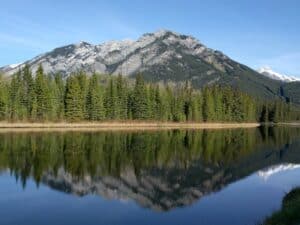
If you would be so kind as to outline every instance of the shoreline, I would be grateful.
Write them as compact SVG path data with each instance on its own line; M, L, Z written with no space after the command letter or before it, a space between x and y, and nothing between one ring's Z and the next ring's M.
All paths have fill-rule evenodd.
M15 131L99 131L122 130L157 130L164 129L162 130L173 129L228 129L249 128L253 128L258 127L262 124L256 123L186 123L164 122L144 122L96 122L95 123L89 122L67 123L69 122L47 123L48 122L43 123L15 122L16 123L8 122L0 122L0 132Z
M118 131L135 130L139 131L148 130L161 130L184 129L237 129L256 128L263 125L279 126L283 126L300 127L300 123L297 122L272 124L274 123L267 124L255 123L220 123L204 123L182 122L160 122L134 121L130 122L114 121L110 122L106 121L107 122L79 122L75 123L63 122L41 122L37 123L25 122L0 122L0 133L7 132L12 132L16 131L23 132L32 132L53 131L57 132L74 131Z

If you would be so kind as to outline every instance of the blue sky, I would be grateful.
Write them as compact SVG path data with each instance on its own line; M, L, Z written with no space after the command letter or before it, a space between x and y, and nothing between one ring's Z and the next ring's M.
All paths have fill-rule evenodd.
M2 0L0 10L0 66L24 61L44 52L63 45L78 42L82 40L95 44L110 40L127 39L135 39L144 33L156 31L163 28L194 36L208 47L220 50L232 58L254 68L265 66L270 66L276 71L300 77L300 1L296 0L202 0L164 0L140 1L136 0L102 1L91 0L87 1L71 0Z

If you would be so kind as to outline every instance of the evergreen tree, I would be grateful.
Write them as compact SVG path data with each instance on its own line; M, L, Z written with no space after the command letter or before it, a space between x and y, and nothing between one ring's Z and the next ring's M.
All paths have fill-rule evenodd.
M98 120L103 120L104 118L104 113L105 115L104 109L103 98L101 89L99 85L98 76L95 74L94 73L90 79L89 84L87 97L86 104L87 115L88 115L87 119L95 121Z
M132 111L132 115L133 119L148 119L148 108L147 93L146 86L144 82L143 78L141 74L140 74L136 76L136 81L133 94Z
M65 103L65 116L67 120L72 121L79 121L83 119L84 117L83 107L82 105L83 103L81 93L81 87L80 87L78 79L73 75L69 77L68 76L66 84Z
M82 109L81 109L84 115L86 116L87 112L86 111L86 104L85 102L87 98L88 86L88 81L86 73L85 73L82 71L81 71L77 74L75 74L75 76L78 81L78 83L80 87L80 92L81 104Z
M237 122L243 121L245 116L244 114L242 102L242 97L239 92L235 90L233 93L233 102L234 100L232 107L232 116L231 120L234 121L239 121Z
M245 114L244 122L245 121L252 122L257 120L256 115L256 106L254 100L247 95L244 96L243 106Z
M215 102L213 96L212 90L208 88L205 88L203 92L203 117L204 121L214 121L215 119Z
M114 119L119 119L120 117L119 107L118 102L117 87L114 79L112 78L110 78L109 83L106 88L104 101L106 114L106 118L109 119L113 120Z
M49 83L49 81L44 73L42 66L40 65L37 70L36 74L35 83L36 104L36 114L37 120L47 120L51 119L52 109L52 100L50 92Z
M193 120L193 109L192 103L193 105L192 94L192 89L190 83L187 81L186 80L185 86L183 90L184 105L184 109L185 119L186 121L190 121ZM195 102L194 103L195 105Z
M62 119L63 118L61 114L62 113L61 110L62 110L61 105L61 94L58 86L55 80L52 76L47 76L47 83L48 89L47 87L48 92L49 106L48 119L57 121Z
M126 118L127 120L128 108L128 94L127 85L124 79L121 74L119 74L116 81L117 97L117 103L116 105L119 119L125 120Z
M7 84L2 80L2 76L0 74L0 120L6 120L10 118L8 118L9 100L9 90Z
M269 112L268 107L265 103L265 105L263 105L260 118L260 122L265 122L263 123L269 122Z
M24 95L22 89L22 83L21 72L20 70L15 74L13 75L10 86L9 91L9 118L14 121L18 120L22 120L26 118L26 109L23 105L22 102Z
M223 89L223 120L226 121L232 121L234 117L233 112L234 99L233 94L233 90L227 87Z
M202 121L202 102L201 95L198 93L194 93L191 99L191 116L190 120L193 121L198 122Z
M27 112L27 117L34 120L36 115L36 98L34 84L34 80L32 76L32 74L30 70L29 65L26 64L22 71L23 73L23 85L24 89L23 91L24 95L23 100L23 104L25 105Z
M161 110L162 116L162 120L172 121L173 119L172 107L173 101L173 93L171 87L167 84L165 88L162 89L161 100L162 101L161 106L162 104Z
M165 110L167 106L168 105L163 105L163 102L162 97L160 91L160 89L158 85L157 84L155 88L154 99L154 105L153 109L154 113L154 119L157 120L166 120L166 116L164 115L166 114Z
M148 106L148 119L155 120L153 119L157 118L157 114L156 116L157 110L156 101L155 90L156 92L154 84L150 84L148 87L147 94L148 104L147 102Z
M222 89L218 86L216 86L212 88L212 93L214 100L215 113L215 117L214 120L219 121L223 121L225 120L224 115L224 110L223 97L223 93Z
M56 73L54 77L56 89L55 94L57 105L57 116L59 120L63 119L64 117L65 109L64 100L65 88L63 79L61 74L60 73Z

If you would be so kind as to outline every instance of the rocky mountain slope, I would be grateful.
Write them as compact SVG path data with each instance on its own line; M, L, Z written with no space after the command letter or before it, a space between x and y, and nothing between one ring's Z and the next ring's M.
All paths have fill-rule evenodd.
M59 72L67 76L71 73L79 70L83 70L89 73L95 72L109 74L121 74L129 76L133 76L141 72L147 80L154 81L164 81L183 82L189 79L195 87L200 88L204 86L214 84L229 85L240 89L253 95L265 98L274 98L283 97L280 93L281 82L262 75L256 71L231 59L221 52L206 47L193 37L180 34L166 30L161 30L157 32L145 34L136 41L125 40L123 41L112 41L97 45L94 45L84 42L68 45L38 56L24 63L20 64L12 65L0 68L0 72L7 74L12 74L25 65L25 63L30 65L34 73L41 63L46 73L52 73Z

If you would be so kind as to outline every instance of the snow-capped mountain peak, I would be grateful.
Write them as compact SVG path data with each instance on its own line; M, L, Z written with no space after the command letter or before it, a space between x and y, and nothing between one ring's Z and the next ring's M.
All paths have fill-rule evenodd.
M266 66L259 69L258 68L258 72L265 76L266 76L272 79L281 81L286 82L291 82L300 81L300 78L295 77L282 74L279 73L272 70L271 67L267 66Z

